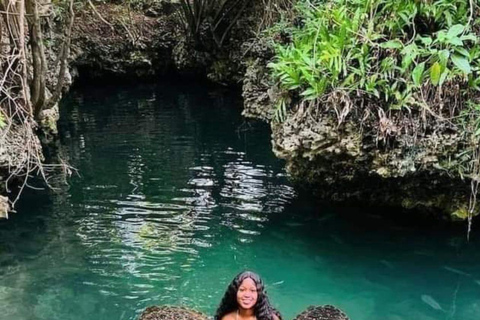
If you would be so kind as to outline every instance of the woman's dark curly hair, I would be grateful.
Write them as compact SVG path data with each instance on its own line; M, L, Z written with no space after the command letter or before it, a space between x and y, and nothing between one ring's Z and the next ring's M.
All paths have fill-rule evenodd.
M271 306L265 290L263 282L258 274L250 271L244 271L237 275L228 286L214 317L214 320L221 320L225 315L238 309L237 296L237 292L241 284L245 279L250 278L255 282L258 296L257 301L254 307L254 313L257 320L274 320L273 315L274 314L281 320L283 320L279 312Z

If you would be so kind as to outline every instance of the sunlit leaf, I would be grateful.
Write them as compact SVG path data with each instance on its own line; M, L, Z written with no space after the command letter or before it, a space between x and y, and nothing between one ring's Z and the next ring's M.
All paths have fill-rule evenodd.
M453 25L448 31L447 34L447 38L451 38L456 37L461 34L464 30L465 28L464 26L460 24L455 24L457 25Z
M463 41L458 37L454 37L448 40L449 45L450 44L457 46L463 46Z
M403 43L398 40L391 40L380 44L381 47L387 49L399 49L403 48Z
M445 82L447 78L450 73L450 70L447 68L445 68L445 69L442 73L440 77L439 84L439 86L442 86L444 82Z
M427 46L431 45L433 41L431 37L418 37L418 38L422 43L423 44Z
M439 63L437 62L436 62L431 66L430 71L430 77L433 85L438 85L440 79L441 73L441 67Z
M469 33L471 34L464 35L460 37L460 39L466 41L466 40L473 41L477 43L479 40L479 38L473 34Z
M470 55L469 51L462 47L457 47L456 49L455 47L455 52L460 54L467 58L471 57L470 56Z
M470 74L471 72L471 67L469 62L468 59L463 56L455 54L454 54L451 59L455 66L459 69L465 74Z
M422 62L415 67L412 73L412 78L416 86L420 86L423 74L425 67L425 62Z
M448 59L450 56L450 51L445 49L440 51L439 50L438 54L440 61L440 62L442 66L446 66Z

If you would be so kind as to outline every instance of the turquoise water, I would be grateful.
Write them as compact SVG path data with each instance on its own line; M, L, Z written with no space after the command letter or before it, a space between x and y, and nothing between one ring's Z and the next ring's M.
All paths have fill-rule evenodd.
M0 222L0 319L135 319L145 307L156 304L184 305L212 314L229 282L236 273L246 268L255 270L263 276L273 303L288 320L311 304L333 304L341 308L354 320L426 320L437 319L478 320L480 312L480 246L475 226L470 243L466 243L464 226L457 228L408 223L403 220L382 218L378 209L362 209L320 204L294 190L286 178L282 164L270 151L269 128L261 123L244 122L240 115L241 105L235 94L192 84L169 83L152 86L137 85L102 87L92 85L75 89L63 103L61 125L61 152L80 172L56 192L27 191L10 220Z

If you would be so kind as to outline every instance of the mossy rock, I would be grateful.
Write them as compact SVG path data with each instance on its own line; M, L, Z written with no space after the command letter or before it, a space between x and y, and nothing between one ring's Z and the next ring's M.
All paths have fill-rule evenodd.
M298 315L294 320L349 320L346 314L339 309L333 306L329 305L323 306L312 306L308 307L305 311Z
M147 308L140 316L138 320L207 320L208 318L206 315L196 311L180 307L168 306L162 306L160 307L154 306Z

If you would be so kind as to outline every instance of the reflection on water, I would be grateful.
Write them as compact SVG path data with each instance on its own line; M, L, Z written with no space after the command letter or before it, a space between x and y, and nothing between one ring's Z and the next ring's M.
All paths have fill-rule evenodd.
M286 179L282 164L271 154L268 128L261 124L245 125L240 115L240 103L230 95L191 85L166 84L157 86L94 88L78 88L64 102L61 125L63 151L70 162L79 169L80 176L72 178L70 186L48 196L39 192L27 192L12 220L0 222L0 319L134 319L147 305L158 304L186 305L212 314L230 278L244 268L251 268L263 275L273 302L289 319L310 304L336 304L357 320L400 320L427 319L476 320L480 311L480 253L477 234L467 245L463 232L400 226L365 210L335 208L317 204L308 199L299 199Z
M27 194L16 219L2 225L3 255L1 298L9 303L2 306L1 311L17 319L75 319L94 314L96 319L130 318L147 305L157 303L187 304L207 308L212 307L212 287L191 288L196 265L203 264L200 253L227 241L252 242L252 236L260 234L269 212L280 212L284 204L295 195L293 190L286 182L279 162L270 156L267 128L261 125L242 132L242 120L239 115L240 102L222 95L212 96L204 89L178 88L172 86L98 90L88 88L74 92L64 103L61 126L67 159L79 169L81 177L74 178L69 189L50 197L51 202L37 194ZM30 232L31 238L18 242L22 232ZM23 308L27 302L32 308Z

